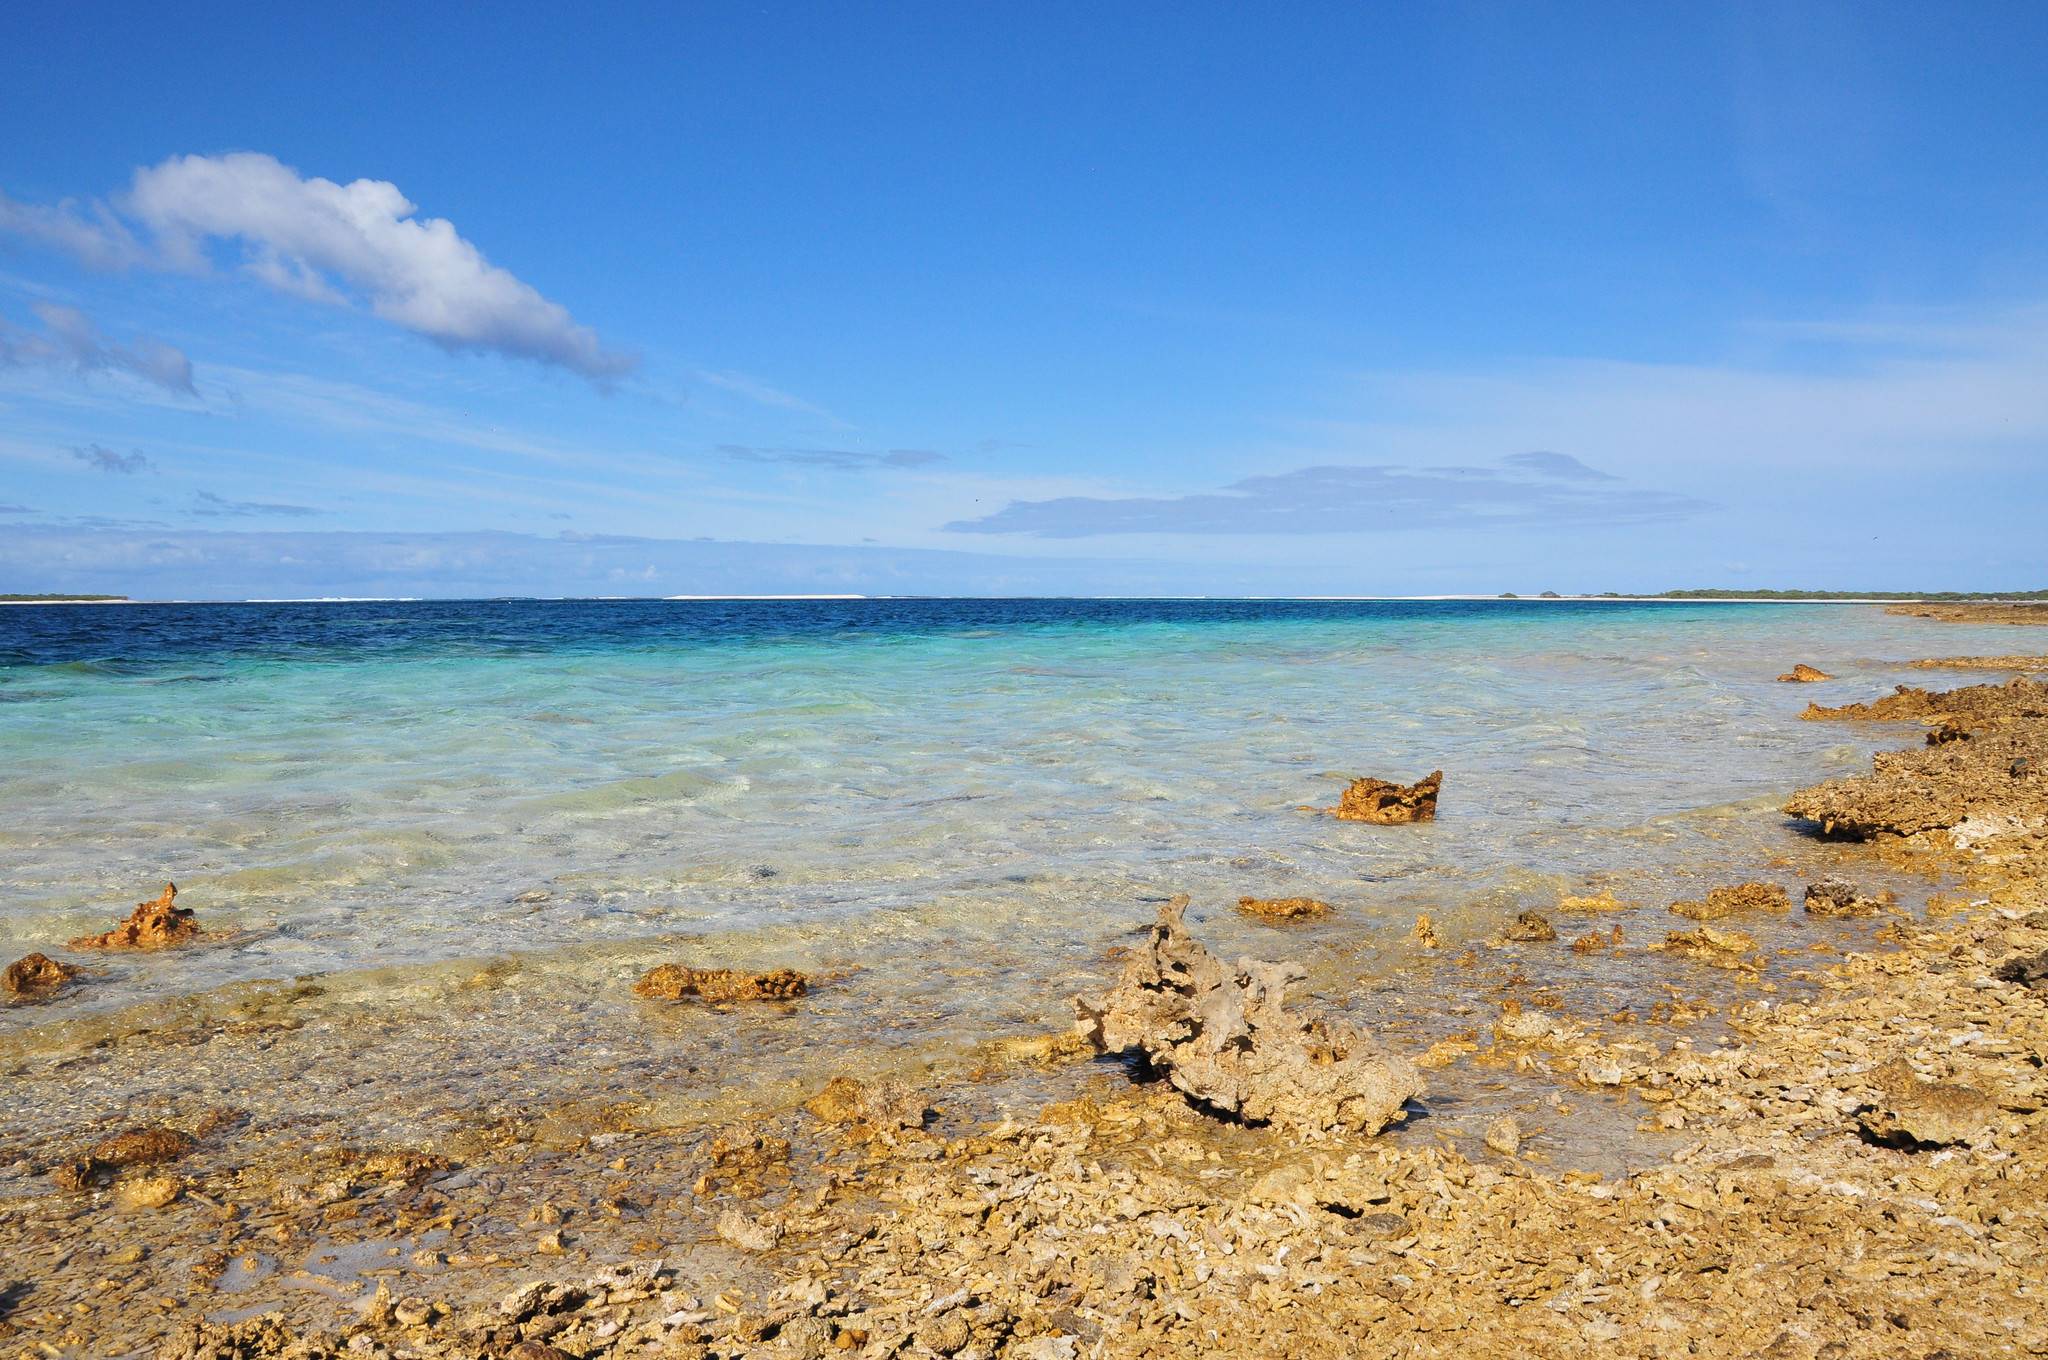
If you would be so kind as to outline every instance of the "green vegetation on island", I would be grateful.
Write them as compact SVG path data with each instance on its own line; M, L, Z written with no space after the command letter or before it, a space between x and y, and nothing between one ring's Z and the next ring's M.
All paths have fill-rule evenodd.
M92 603L125 602L130 598L124 595L95 594L29 593L0 593L0 603Z

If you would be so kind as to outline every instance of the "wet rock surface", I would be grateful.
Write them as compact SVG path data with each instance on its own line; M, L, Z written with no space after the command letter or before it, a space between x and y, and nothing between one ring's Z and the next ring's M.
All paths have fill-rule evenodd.
M1791 683L1814 683L1832 680L1834 677L1825 672L1805 663L1798 663L1788 672L1781 674L1777 678L1780 682Z
M1421 1075L1410 1060L1383 1053L1363 1032L1342 1024L1302 1018L1286 1009L1286 991L1307 976L1296 964L1243 960L1227 967L1188 933L1183 919L1189 899L1182 895L1162 905L1146 946L1133 952L1115 989L1099 1003L1076 998L1079 1030L1100 1053L1138 1051L1177 1088L1212 1109L1258 1124L1274 1124L1299 1132L1342 1131L1370 1136L1402 1116L1405 1103L1422 1091Z
M760 973L749 973L726 969L699 969L671 963L652 968L635 983L634 993L647 998L675 1001L690 999L716 1003L787 1000L803 997L809 991L809 979L803 974L787 968Z
M1871 890L1841 876L1831 876L1807 886L1803 899L1804 911L1815 916L1834 917L1871 915L1890 910L1896 906L1896 896L1888 890Z
M1326 811L1341 820L1383 825L1407 824L1434 819L1444 773L1439 769L1408 786L1368 777L1356 778L1344 791L1337 806Z
M53 959L39 952L33 952L10 964L0 975L0 989L12 1000L45 1000L82 976L77 968Z
M1673 903L1670 908L1672 913L1695 920L1709 921L1759 912L1783 913L1790 910L1789 896L1781 885L1764 882L1748 882L1742 884L1712 888L1703 900L1683 900Z
M126 920L101 935L82 937L71 941L71 947L76 949L147 950L178 946L195 941L202 934L192 909L176 907L177 888L167 882L158 898L138 905Z
M1237 906L1239 911L1251 917L1269 921L1283 921L1314 918L1328 915L1332 910L1329 904L1316 898L1298 897L1271 899L1248 897L1238 898Z

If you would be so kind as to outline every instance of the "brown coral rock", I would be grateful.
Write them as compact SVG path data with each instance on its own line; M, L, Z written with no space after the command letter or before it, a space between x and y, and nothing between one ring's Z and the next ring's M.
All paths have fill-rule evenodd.
M123 1167L172 1161L184 1156L197 1144L190 1135L179 1130L161 1126L130 1129L103 1140L89 1150L89 1156L110 1167Z
M1792 670L1777 677L1778 681L1790 683L1810 683L1826 681L1833 679L1831 675L1807 664L1801 663L1795 665Z
M1332 909L1327 903L1315 898L1299 897L1272 899L1260 899L1247 896L1238 898L1238 910L1248 915L1271 921L1300 919L1322 916L1330 913Z
M806 995L809 979L803 974L786 968L764 973L747 973L726 969L701 970L678 964L662 964L643 975L633 989L640 996L666 1000L698 999L715 1003L764 1000L785 1000Z
M1403 1116L1405 1103L1423 1090L1420 1073L1411 1061L1381 1052L1363 1032L1338 1024L1306 1019L1285 1010L1285 990L1306 977L1299 965L1241 960L1232 967L1219 961L1186 930L1183 917L1190 900L1184 894L1163 905L1146 946L1134 950L1115 989L1098 1004L1076 997L1077 1027L1099 1053L1139 1051L1181 1091L1209 1107L1256 1124L1270 1124L1296 1132L1345 1131L1371 1135Z
M1744 932L1718 929L1712 926L1703 926L1691 932L1668 932L1665 942L1649 947L1722 968L1748 968L1753 965L1747 955L1756 948L1756 940Z
M1894 906L1896 899L1890 891L1868 892L1849 880L1832 876L1807 886L1804 897L1804 909L1809 914L1826 917L1837 917L1873 914Z
M822 1090L805 1102L803 1108L821 1121L833 1124L859 1124L883 1131L921 1128L931 1113L924 1098L902 1083L886 1080L865 1083L850 1077L833 1077Z
M1831 707L1811 704L1800 716L1809 721L1892 721L1962 719L1977 723L2001 723L2017 719L2048 717L2048 683L2021 676L2002 683L1969 686L1943 692L1907 685L1896 686L1894 693L1874 700Z
M1855 840L1952 828L1978 814L2012 817L2037 823L2048 813L2048 793L2027 775L2048 753L2048 722L2022 721L1967 741L1878 753L1873 759L1873 774L1829 781L1797 791L1782 807L1788 815L1818 823L1824 835Z
M1977 1088L1959 1083L1922 1081L1903 1063L1894 1060L1871 1073L1878 1095L1877 1101L1860 1112L1859 1121L1867 1138L1887 1145L1909 1149L1967 1143L1989 1131L1998 1114L1997 1102Z
M0 987L11 996L18 998L35 998L47 995L75 980L80 975L78 969L35 951L9 965L0 976Z
M191 909L175 907L174 903L177 892L175 885L167 882L158 898L138 905L128 918L113 929L96 936L82 937L71 941L71 947L81 949L155 949L184 944L196 939L201 933Z
M1711 890L1704 901L1684 900L1672 903L1670 910L1675 914L1696 920L1706 921L1759 911L1784 912L1791 908L1787 891L1777 883L1749 882L1739 885L1718 887Z
M1504 930L1503 939L1513 942L1548 942L1558 939L1556 930L1546 918L1534 911L1526 911L1519 914L1516 920Z
M1383 825L1405 824L1434 819L1444 772L1438 769L1410 786L1367 777L1355 779L1344 792L1337 807L1326 810L1339 819Z

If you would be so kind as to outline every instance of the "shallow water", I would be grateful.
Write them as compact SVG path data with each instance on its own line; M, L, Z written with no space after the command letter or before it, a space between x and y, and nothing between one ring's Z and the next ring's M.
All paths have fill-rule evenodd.
M0 1011L5 1051L48 1054L139 1027L218 1023L274 1007L316 1026L369 1002L448 1102L489 1081L487 1054L515 1052L522 1072L602 1059L694 1100L741 1081L800 1087L820 1070L889 1050L927 1054L1066 1019L1065 994L1105 972L1102 956L1176 890L1195 894L1194 922L1221 952L1308 955L1318 988L1339 994L1414 961L1396 942L1425 910L1452 944L1487 937L1516 912L1617 874L1626 895L1664 903L1795 847L1800 839L1772 809L1790 787L1857 767L1899 733L1792 721L1804 703L1865 697L1896 682L1975 683L1884 664L1930 654L2014 651L2024 630L1934 624L1863 607L1537 602L514 602L15 608L0 614L0 951L10 956L104 928L170 877L222 945L98 961L100 975L53 1004ZM794 1019L651 1012L622 992L638 969L664 959L842 973ZM1406 779L1447 770L1438 822L1403 829L1348 826L1299 810L1332 802L1353 774ZM1337 917L1283 936L1228 909L1239 894L1323 896ZM1803 659L1841 677L1827 685L1778 685L1776 674ZM297 994L251 984L312 979Z

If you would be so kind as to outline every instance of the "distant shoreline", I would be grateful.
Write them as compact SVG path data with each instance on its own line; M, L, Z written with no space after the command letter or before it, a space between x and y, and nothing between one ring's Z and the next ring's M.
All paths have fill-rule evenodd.
M733 602L863 603L874 602L998 600L1159 601L1230 603L1326 603L1483 602L1538 605L1571 603L1736 604L1804 604L1883 605L1947 603L2029 603L2048 598L2048 591L2001 595L1962 593L1843 595L1819 592L1808 595L1785 592L1758 595L1688 594L1625 595L1617 594L1575 595L1428 594L1420 595L1082 595L990 596L817 594L700 594L649 596L596 596L352 597L148 599L122 596L35 597L0 597L0 606L317 604L533 602L537 603L626 602L683 604Z

